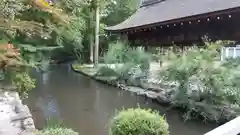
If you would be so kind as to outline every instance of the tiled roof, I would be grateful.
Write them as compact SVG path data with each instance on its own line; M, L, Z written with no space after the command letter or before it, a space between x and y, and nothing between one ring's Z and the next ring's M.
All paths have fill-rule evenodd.
M145 26L158 23L165 22L182 18L190 17L198 15L207 14L213 12L221 11L229 9L238 8L240 8L240 0L166 0L160 2L139 8L134 14L127 19L121 23L115 26L107 27L106 30L112 31L116 31Z

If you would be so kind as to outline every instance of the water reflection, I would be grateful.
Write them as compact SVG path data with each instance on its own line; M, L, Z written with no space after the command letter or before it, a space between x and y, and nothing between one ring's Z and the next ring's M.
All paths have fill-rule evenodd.
M48 81L49 77L49 72L46 72L42 73L42 81L44 85L46 85Z
M120 110L123 108L130 108L140 106L144 108L151 108L160 111L162 115L165 115L170 126L171 135L201 135L210 130L214 128L215 126L203 124L198 122L188 122L184 123L179 115L174 111L168 111L163 107L148 100L142 97L136 96L132 93L119 90L119 89L102 84L92 80L89 78L73 72L69 69L69 65L62 65L59 67L52 67L52 70L44 77L38 77L38 83L36 89L30 93L29 97L26 101L29 105L35 119L36 125L37 127L41 128L43 125L42 119L50 116L53 117L58 117L63 120L64 120L65 124L79 132L82 135L107 135L107 125L109 121L115 114L116 110ZM42 76L42 74L34 73L33 76Z
M41 98L43 97L38 97L38 99L36 101L36 107L37 107L43 111L44 118L58 118L56 119L60 118L60 111L59 111L57 103L55 99L51 97Z

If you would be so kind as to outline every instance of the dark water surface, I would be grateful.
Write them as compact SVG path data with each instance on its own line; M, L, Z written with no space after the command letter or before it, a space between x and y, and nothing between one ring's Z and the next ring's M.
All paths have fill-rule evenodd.
M214 128L214 125L209 125L198 122L186 122L184 123L179 115L176 111L168 111L163 107L153 102L142 97L137 96L133 93L120 90L97 82L89 78L71 71L70 65L64 65L52 67L50 71L44 74L34 72L33 75L37 80L37 87L29 94L29 98L24 102L29 105L29 106L34 118L36 127L40 129L43 128L45 119L49 117L60 119L69 127L80 133L80 135L107 135L107 125L117 110L124 108L131 108L139 106L143 108L151 108L159 111L164 115L165 115L170 126L170 131L171 135L202 135Z

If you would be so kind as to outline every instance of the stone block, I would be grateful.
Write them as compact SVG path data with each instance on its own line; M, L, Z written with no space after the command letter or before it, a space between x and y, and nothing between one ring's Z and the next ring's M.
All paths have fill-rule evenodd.
M156 101L160 104L170 104L171 102L171 100L170 99L166 97L167 96L161 93L158 93L157 96Z
M31 118L32 117L31 114L23 112L21 113L20 113L17 115L10 118L11 120L11 122L17 121L24 120L28 118Z
M35 129L34 122L32 118L28 118L24 120L23 119L22 125L22 129L27 130L34 130Z

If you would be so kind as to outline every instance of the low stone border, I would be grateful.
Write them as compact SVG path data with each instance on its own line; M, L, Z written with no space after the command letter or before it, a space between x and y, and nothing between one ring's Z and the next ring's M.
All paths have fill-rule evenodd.
M154 91L150 89L152 88L144 88L133 86L126 86L125 84L119 83L118 82L112 83L111 80L103 79L107 77L98 77L90 75L87 73L83 71L74 69L73 65L71 65L72 70L77 73L79 73L85 76L90 77L90 78L105 84L109 85L114 86L123 90L128 91L135 93L140 96L144 96L150 99L157 101L159 104L164 105L170 105L171 101L171 95L168 94L171 92L160 90L162 91Z
M37 130L35 128L33 119L28 107L25 105L23 105L18 93L17 92L9 91L5 91L1 89L0 92L0 135L34 135L33 132L33 131Z

